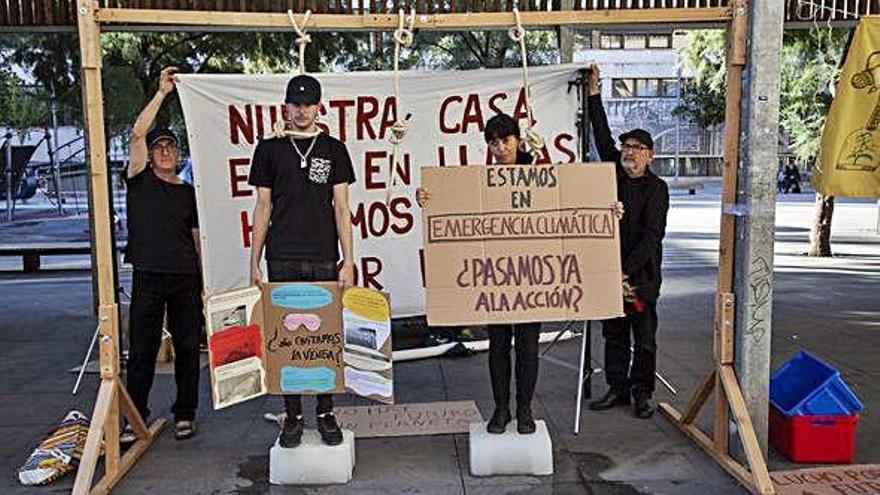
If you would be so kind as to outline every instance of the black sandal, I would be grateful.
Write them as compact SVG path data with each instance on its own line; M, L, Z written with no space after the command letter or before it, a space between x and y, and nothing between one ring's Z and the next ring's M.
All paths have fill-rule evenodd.
M196 431L195 422L192 420L180 420L175 423L175 440L185 440L191 438L195 435Z

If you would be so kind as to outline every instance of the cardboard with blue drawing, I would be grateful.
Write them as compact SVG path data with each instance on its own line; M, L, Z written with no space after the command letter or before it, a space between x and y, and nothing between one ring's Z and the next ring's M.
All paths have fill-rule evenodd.
M354 287L343 292L336 282L310 282L306 283L269 283L260 291L254 288L209 297L206 303L211 361L212 390L215 410L268 393L276 395L294 394L352 393L388 404L393 404L393 373L391 361L392 350L389 300L387 294L369 289ZM245 338L258 328L261 341L261 352L253 352L253 339ZM238 343L249 348L233 349Z
M266 351L267 388L269 394L302 394L345 393L343 362L344 338L342 328L342 313L341 290L337 282L315 282L311 283L270 283L263 287L264 320L263 333Z

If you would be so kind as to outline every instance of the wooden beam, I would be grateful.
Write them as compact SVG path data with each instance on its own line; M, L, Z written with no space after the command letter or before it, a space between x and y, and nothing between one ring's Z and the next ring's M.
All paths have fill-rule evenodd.
M121 381L117 381L119 390L118 395L122 413L128 423L133 429L138 438L147 438L148 434L148 429L144 421L133 402L130 396L124 387Z
M718 293L732 293L734 262L735 223L736 211L732 209L736 202L737 171L739 155L739 142L743 71L746 60L746 48L748 24L747 10L744 1L736 0L732 8L733 17L728 28L727 79L725 125L725 144L723 166L723 183L719 262Z
M735 298L733 293L728 292L716 294L716 314L715 337L715 355L716 361L720 364L733 364L735 355L734 337L735 329L734 325L735 315Z
M111 410L112 403L115 399L117 384L112 380L102 380L99 390L86 441L81 460L78 467L72 495L85 495L89 492L101 453L105 425Z
M710 396L716 385L716 373L714 369L707 374L707 376L698 388L681 419L684 424L691 424L696 418L700 410Z
M148 437L136 441L126 452L122 457L118 471L115 475L111 476L109 474L100 480L92 489L89 495L108 495L121 479L134 465L137 461L147 450L162 431L166 425L166 419L159 419L149 426L149 433Z
M731 457L725 453L718 453L709 437L693 424L688 425L681 422L682 415L673 407L667 403L661 403L658 407L661 414L665 417L674 425L686 436L718 463L720 467L733 477L748 490L752 493L760 493L756 489L751 475L748 470Z
M746 455L758 493L767 495L774 494L774 489L766 465L764 457L753 428L747 407L731 365L721 366L719 373L723 386L738 426L738 433Z
M733 288L734 258L736 216L736 195L742 91L743 68L746 62L746 48L748 25L748 15L746 0L732 0L731 5L732 17L728 27L727 80L725 126L725 144L723 168L723 185L719 253L718 295L731 293ZM727 397L722 391L721 377L716 374L715 416L713 432L715 453L728 454L728 431L729 415ZM716 328L715 355L716 367L724 360L722 346L725 339L734 340L733 330L723 338L719 340L719 334L724 318L721 301L719 298L716 305ZM732 360L733 355L726 356Z
M588 11L563 11L549 12L543 11L521 12L523 27L552 27L564 25L704 23L722 23L731 19L730 9L726 7L709 8L657 9ZM286 13L161 10L108 8L95 10L95 19L102 24L127 24L244 27L292 29ZM415 29L455 30L460 29L506 29L514 25L513 15L508 12L480 12L476 13L434 14L416 14ZM392 30L397 28L397 13L383 14L313 14L307 26L308 30Z

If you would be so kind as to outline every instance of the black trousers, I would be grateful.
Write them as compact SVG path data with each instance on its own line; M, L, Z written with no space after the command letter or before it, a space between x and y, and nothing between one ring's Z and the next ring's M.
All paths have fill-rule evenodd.
M129 340L129 357L127 367L127 390L139 412L145 420L149 415L148 398L154 379L156 358L161 343L163 319L167 312L169 331L171 335L175 356L176 401L171 409L176 421L194 419L198 403L199 377L200 373L199 358L199 317L201 282L199 274L177 274L152 272L135 269L133 273L132 299L130 309Z
M538 346L541 323L523 323L510 325L489 325L488 329L489 343L489 365L492 388L496 407L509 408L511 373L511 339L515 336L516 370L516 396L517 408L530 407L538 375Z
M267 259L269 282L301 282L324 281L338 281L338 270L335 261L316 262L312 261ZM298 394L284 395L285 411L289 417L302 415L302 396ZM320 414L331 412L333 408L333 396L329 394L318 394L316 412Z
M655 388L657 316L656 311L656 302L646 302L643 313L636 313L603 322L603 336L605 340L605 368L606 380L609 387L620 393L631 393L635 396L650 398Z

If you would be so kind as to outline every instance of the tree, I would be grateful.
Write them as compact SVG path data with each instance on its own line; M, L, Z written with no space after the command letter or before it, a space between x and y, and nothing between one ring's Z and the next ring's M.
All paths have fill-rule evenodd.
M697 30L688 33L688 42L679 52L679 57L682 68L693 75L693 79L683 85L679 104L673 111L674 115L688 118L700 127L709 128L724 124L726 109L726 30Z
M790 137L790 147L802 162L812 163L818 154L824 124L832 98L829 88L839 73L848 31L840 29L818 29L787 31L784 37L781 64L780 99L780 129ZM725 108L724 90L726 85L726 33L722 31L694 31L689 34L688 44L680 53L682 66L694 74L694 81L683 90L681 105L674 111L678 114L686 116L699 125L707 126L723 124ZM830 233L834 198L816 194L816 211L811 230L809 256L831 256Z
M0 124L4 125L13 130L22 132L30 128L46 125L46 104L39 94L34 93L34 88L28 88L22 80L7 69L3 68L0 72Z

